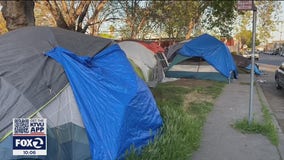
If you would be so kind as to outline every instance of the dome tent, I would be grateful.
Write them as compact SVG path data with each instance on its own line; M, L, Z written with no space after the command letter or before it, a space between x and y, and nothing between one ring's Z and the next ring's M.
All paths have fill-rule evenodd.
M153 52L139 43L140 42L130 41L123 41L118 43L122 50L126 53L127 57L135 63L141 70L145 79L145 81L150 87L155 86L159 82L161 82L164 77L164 73L162 65Z
M233 78L237 78L237 69L233 58L229 50L226 45L214 37L208 34L204 34L191 40L181 44L174 50L174 54L172 53L168 53L168 58L173 58L166 74L167 77L172 77L179 78L184 77L202 79L216 80L221 81L225 81L229 80ZM179 68L174 68L182 62L187 63ZM188 63L184 62L189 59ZM181 70L180 68L185 69Z
M162 124L162 120L151 92L141 79L135 74L124 53L112 40L100 38L57 28L41 27L28 27L10 32L0 37L0 109L0 159L17 159L30 157L12 156L12 140L11 131L13 118L25 117L40 117L47 118L47 144L47 156L33 156L29 158L46 159L115 159L122 156L127 149L132 145L139 148L147 144L155 135Z
M165 53L164 47L163 49L161 46L159 46L157 42L151 42L141 41L137 41L141 44L150 50L154 53L157 59L161 64L164 70L166 70L168 66L168 62L166 57L164 53Z

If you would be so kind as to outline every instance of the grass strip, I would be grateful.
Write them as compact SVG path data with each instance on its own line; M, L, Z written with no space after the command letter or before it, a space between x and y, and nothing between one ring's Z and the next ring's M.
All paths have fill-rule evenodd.
M261 108L263 115L264 120L262 123L258 122L257 122L253 119L252 123L249 126L248 120L249 119L245 118L236 122L233 126L237 129L243 133L257 134L261 134L267 137L273 145L278 146L279 144L279 137L278 132L273 122L272 116L269 110L268 111L268 107L263 101L259 93L258 87L257 89L258 97L260 101L262 108Z
M209 93L213 100L221 93L225 83L214 82L212 85L204 87L200 86L184 86L176 85L172 83L166 83L160 84L155 88L151 89L153 94L159 107L164 123L160 135L152 142L137 154L133 147L127 154L126 160L158 160L156 159L170 160L187 159L191 157L192 153L198 149L200 145L202 134L202 129L204 124L206 120L207 114L212 110L213 106L213 102L209 102L204 100L200 100L201 98L195 97L195 99L199 99L198 101L194 101L186 100L186 96L188 98L191 93L198 93L197 96L208 96Z

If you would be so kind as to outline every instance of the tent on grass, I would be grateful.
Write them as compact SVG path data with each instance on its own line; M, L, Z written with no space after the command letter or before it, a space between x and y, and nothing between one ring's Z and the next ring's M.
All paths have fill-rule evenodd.
M142 70L143 76L144 79L150 87L155 86L156 86L157 83L162 81L164 77L164 73L162 65L158 59L152 51L142 45L138 42L132 41L123 41L118 43L121 48L126 54L129 59Z
M233 58L229 50L226 45L217 39L212 36L207 34L204 34L191 40L180 43L173 49L169 49L170 52L167 53L167 57L170 63L168 70L166 73L166 77L183 78L189 78L204 79L222 81L227 81L233 78L237 78L237 69Z
M166 57L164 53L165 53L164 47L163 49L161 46L159 46L157 42L153 42L137 41L141 44L153 52L157 58L156 59L161 63L164 70L165 71L167 69L168 65L169 65Z
M102 159L117 159L123 157L126 150L130 149L132 145L138 149L145 145L154 138L162 124L162 120L154 98L145 83L136 75L125 54L112 40L100 38L57 28L41 27L26 27L0 36L0 121L0 159L59 159L63 160ZM47 119L47 156L12 156L12 138L12 118L27 118L38 117Z

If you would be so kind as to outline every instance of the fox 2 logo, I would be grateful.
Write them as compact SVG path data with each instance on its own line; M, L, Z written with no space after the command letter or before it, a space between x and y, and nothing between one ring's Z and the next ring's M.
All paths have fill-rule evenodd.
M14 136L13 139L13 149L31 149L35 150L39 149L42 150L46 149L46 137L44 136Z

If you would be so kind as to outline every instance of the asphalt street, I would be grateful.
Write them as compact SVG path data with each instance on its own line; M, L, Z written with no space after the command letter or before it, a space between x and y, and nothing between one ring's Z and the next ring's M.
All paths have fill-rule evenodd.
M260 60L255 62L259 64L259 65L264 74L256 77L256 80L260 85L261 86L265 96L272 111L279 124L280 128L284 131L284 89L280 90L277 90L275 86L275 81L274 77L275 71L279 65L283 62L284 62L284 57L282 57L278 55L271 55L261 54L260 56Z

